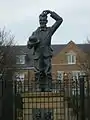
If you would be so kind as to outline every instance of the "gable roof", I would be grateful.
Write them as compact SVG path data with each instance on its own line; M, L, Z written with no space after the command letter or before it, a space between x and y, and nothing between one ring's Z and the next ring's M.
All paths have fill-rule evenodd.
M16 46L11 46L10 50L11 50L15 60L16 58L15 54L16 55L20 55L25 54L26 55L26 59L30 58L29 59L28 61L27 59L27 63L24 65L14 65L17 67L21 67L19 68L23 67L24 68L33 66L33 49L28 49L27 46L23 45L25 46L21 46L20 45ZM57 54L69 44L71 43L69 42L68 44L64 44L52 45L53 51L53 56L57 55ZM90 44L75 44L77 47L81 49L85 52L90 52ZM5 49L5 47L2 48ZM6 48L8 49L7 46Z
M76 44L77 46L85 52L90 52L90 44Z
M13 49L14 49L15 54L27 54L31 56L33 51L33 49L28 49L27 46L14 46L10 48ZM56 45L52 45L53 51L53 55L55 56L57 54L68 45L66 44L58 44ZM90 44L76 44L77 47L81 49L85 52L90 52Z
M64 44L52 45L54 51L54 55L59 54L57 53L62 52L60 51L69 45L72 44L74 44L84 52L87 52L85 53L90 52L90 44L76 44L71 40L68 44Z

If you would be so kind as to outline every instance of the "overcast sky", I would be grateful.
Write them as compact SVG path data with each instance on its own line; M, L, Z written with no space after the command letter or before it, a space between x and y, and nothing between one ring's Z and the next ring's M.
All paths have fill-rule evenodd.
M72 40L76 43L83 43L87 39L87 35L90 39L90 0L0 0L0 28L2 28L5 26L7 30L11 30L12 34L16 35L15 36L15 40L16 40L18 44L26 45L28 38L37 27L39 26L38 17L41 12L46 9L49 9L58 13L63 19L64 20L62 24L59 28L55 33L52 38L52 44L62 44L67 43L71 40ZM53 24L55 22L49 17L51 16L48 16L48 20L49 20L48 26Z

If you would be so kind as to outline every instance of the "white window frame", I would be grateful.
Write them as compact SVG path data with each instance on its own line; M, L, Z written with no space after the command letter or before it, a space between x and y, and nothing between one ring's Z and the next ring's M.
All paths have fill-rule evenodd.
M72 73L72 78L73 82L76 82L77 79L77 85L78 87L77 86L78 92L78 94L80 94L79 91L80 92L79 79L80 74L81 75L85 75L85 72L83 71L72 71L71 75ZM72 87L72 94L76 94L76 90L75 85L73 89ZM76 74L76 75L75 76L75 74Z
M16 55L16 64L25 64L25 55Z
M21 72L17 72L19 73L15 73L15 77L16 81L22 81L23 82L25 78L25 73Z
M73 78L74 78L78 79L80 75L85 75L85 72L83 71L72 71L71 73ZM76 74L76 75L75 76L75 74Z
M62 81L63 81L63 77L64 71L57 71L57 80Z
M24 85L25 73L23 72L15 72L15 78L13 78L17 81L15 82L20 82L21 83L20 87L18 83L16 86L17 92L22 92L20 91L24 92Z
M79 75L80 75L80 71L72 71L72 78L74 79L78 79Z
M68 64L76 64L76 53L75 53L72 51L71 51L65 55L67 55L67 60Z

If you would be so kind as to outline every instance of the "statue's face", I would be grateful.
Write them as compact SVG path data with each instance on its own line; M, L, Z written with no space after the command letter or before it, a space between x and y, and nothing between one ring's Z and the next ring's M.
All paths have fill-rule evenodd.
M40 27L46 27L47 22L47 18L45 17L40 17L39 19Z

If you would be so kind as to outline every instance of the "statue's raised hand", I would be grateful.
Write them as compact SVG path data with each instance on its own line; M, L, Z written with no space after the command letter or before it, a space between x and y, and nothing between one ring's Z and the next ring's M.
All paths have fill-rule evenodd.
M49 10L45 10L44 9L43 14L47 14L46 15L52 12Z

